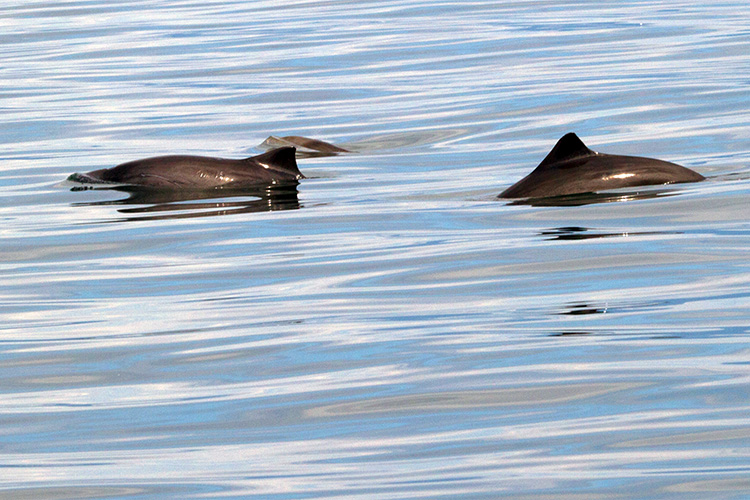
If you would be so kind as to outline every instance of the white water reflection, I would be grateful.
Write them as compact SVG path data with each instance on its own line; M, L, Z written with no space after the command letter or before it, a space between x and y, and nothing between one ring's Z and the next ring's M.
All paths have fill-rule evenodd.
M748 410L749 229L748 10L741 3L525 2L237 2L229 0L101 3L75 0L67 3L1 4L0 141L4 149L0 181L0 447L0 498L500 498L587 499L627 494L641 498L745 498L750 457ZM357 153L298 160L306 179L281 197L263 191L190 201L105 190L74 192L59 183L69 175L170 152L244 158L269 136L304 135L347 146ZM709 177L704 183L625 190L548 206L497 201L497 194L533 169L561 136L571 130L604 151L661 158L686 165Z

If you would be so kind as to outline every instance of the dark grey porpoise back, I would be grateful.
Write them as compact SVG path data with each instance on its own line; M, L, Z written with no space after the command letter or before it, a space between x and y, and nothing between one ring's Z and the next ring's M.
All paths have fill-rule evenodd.
M166 189L183 189L188 188L201 189L219 187L230 187L234 188L287 181L292 181L304 178L297 166L295 156L295 147L281 147L257 156L239 160L198 156L179 155L155 157L124 163L112 168L94 171L80 177L84 180L89 179L95 182L102 182L135 185Z
M598 153L591 150L573 133L568 133L560 139L556 145L534 171L500 194L499 198L541 198L637 186L701 181L705 178L696 172L676 164L656 159Z
M282 139L298 146L317 151L328 153L341 153L350 152L348 150L327 142L315 139L299 136L284 136Z

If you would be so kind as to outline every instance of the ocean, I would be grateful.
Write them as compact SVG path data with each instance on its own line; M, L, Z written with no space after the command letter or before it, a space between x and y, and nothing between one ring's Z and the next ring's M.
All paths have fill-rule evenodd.
M750 11L744 2L363 0L359 1L69 0L0 3L0 475L0 499L491 499L747 499L750 491L750 179ZM342 146L353 153L297 159L306 179L284 191L149 196L112 189L78 190L67 176L154 155L187 154L240 158L258 154L267 136L309 136ZM708 177L700 183L624 189L563 203L531 204L498 199L498 194L531 171L567 131L599 152L659 158L684 165Z

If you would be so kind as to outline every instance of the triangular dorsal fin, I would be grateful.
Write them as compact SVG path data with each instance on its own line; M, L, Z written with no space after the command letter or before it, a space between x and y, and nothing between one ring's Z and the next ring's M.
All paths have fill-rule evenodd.
M560 162L571 159L594 154L594 151L590 150L578 137L576 134L571 132L566 134L562 137L539 165L539 167L548 166Z
M280 147L269 151L260 155L248 158L247 160L256 162L268 169L289 174L298 178L304 178L298 168L296 161L296 149L293 147Z

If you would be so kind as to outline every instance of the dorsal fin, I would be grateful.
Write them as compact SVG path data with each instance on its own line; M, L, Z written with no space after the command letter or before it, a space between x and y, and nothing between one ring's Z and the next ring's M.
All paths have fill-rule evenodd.
M539 167L548 166L560 162L571 159L588 155L594 154L578 137L576 134L571 132L566 134L562 137L539 165Z
M247 160L253 161L261 164L265 167L272 170L285 173L298 178L304 178L297 166L296 159L296 149L293 147L281 147L269 151L260 155L248 158Z

